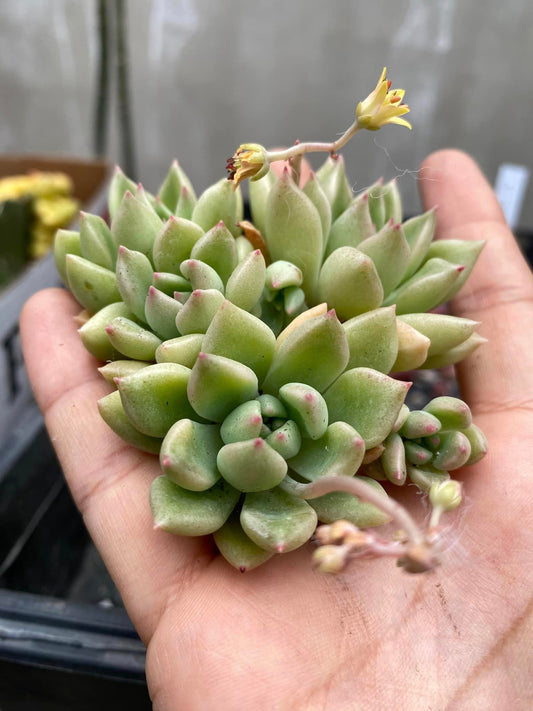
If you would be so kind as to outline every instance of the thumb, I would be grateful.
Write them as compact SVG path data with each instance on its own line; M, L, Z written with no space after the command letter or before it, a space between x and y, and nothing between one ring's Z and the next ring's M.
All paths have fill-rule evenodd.
M422 165L420 187L425 210L437 204L437 237L443 239L486 240L486 244L470 278L451 304L452 311L456 315L480 321L479 333L489 339L489 343L479 348L457 368L462 394L478 413L523 406L531 399L533 391L533 362L530 332L533 315L533 280L529 269L505 220L494 193L475 162L464 153L454 150L443 150L430 155Z

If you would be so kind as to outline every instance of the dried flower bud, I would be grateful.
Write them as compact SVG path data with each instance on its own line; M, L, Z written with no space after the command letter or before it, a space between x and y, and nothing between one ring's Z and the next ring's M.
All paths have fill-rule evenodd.
M248 178L255 180L262 178L268 172L269 166L269 161L266 149L259 144L250 143L252 144L242 144L231 158L227 162L226 169L228 172L228 179L234 181L234 188L236 189L240 182Z

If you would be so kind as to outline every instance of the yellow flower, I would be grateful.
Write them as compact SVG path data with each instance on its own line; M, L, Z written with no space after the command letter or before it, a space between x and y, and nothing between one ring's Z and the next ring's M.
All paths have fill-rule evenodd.
M266 150L264 147L258 144L242 144L231 158L227 160L226 169L228 172L228 180L234 180L235 183L234 188L236 189L240 182L248 178L256 180L262 177L268 172L269 166L269 162Z
M391 90L391 81L386 79L386 68L384 68L376 87L366 99L362 101L357 105L356 112L357 121L360 128L365 128L369 130L377 130L386 124L393 123L405 126L411 129L410 123L400 117L410 111L408 105L402 103L405 91L400 89Z

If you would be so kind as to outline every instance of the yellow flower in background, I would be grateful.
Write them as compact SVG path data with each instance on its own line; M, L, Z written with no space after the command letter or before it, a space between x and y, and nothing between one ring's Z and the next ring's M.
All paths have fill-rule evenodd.
M391 81L386 79L386 68L384 68L376 86L369 96L358 104L356 110L356 114L358 127L374 131L380 129L384 125L392 123L402 125L412 129L411 124L400 117L409 112L409 108L407 104L401 103L406 92L401 89L391 90Z
M35 171L25 175L10 176L0 179L0 203L9 200L16 200L27 197L32 200L33 223L31 227L31 238L28 250L31 258L37 258L42 256L51 249L56 228L67 226L76 216L79 206L77 200L71 197L73 186L72 180L68 175L58 172L45 172Z
M268 172L269 166L269 162L266 149L259 144L242 144L231 158L227 160L226 169L228 172L228 180L233 180L235 190L240 182L248 178L256 180L262 177Z

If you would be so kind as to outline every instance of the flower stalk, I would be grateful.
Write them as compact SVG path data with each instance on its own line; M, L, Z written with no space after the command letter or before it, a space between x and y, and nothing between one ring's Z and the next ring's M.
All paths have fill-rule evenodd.
M411 125L400 117L409 112L409 106L403 103L404 89L391 89L391 81L386 79L386 68L384 68L376 86L372 93L357 105L355 120L337 140L330 142L304 142L296 141L292 147L283 150L269 151L259 144L242 144L227 162L228 179L233 180L235 189L245 179L258 180L266 174L271 163L279 161L289 161L295 175L299 177L299 167L303 155L313 152L327 152L334 158L338 151L346 145L361 128L374 131L389 123L394 123L405 126L411 129Z

